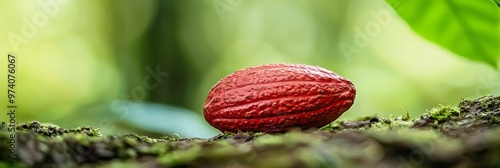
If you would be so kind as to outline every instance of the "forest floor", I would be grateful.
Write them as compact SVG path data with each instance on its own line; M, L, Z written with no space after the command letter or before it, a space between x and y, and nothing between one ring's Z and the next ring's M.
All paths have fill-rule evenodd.
M87 127L65 129L54 125L44 124L34 121L16 125L15 143L11 143L13 139L5 124L0 127L0 167L167 167L224 167L231 168L254 167L372 167L376 168L399 167L500 167L500 105L500 97L487 96L474 100L463 100L455 105L438 106L416 119L410 119L410 116L399 116L391 118L382 118L375 116L369 116L350 121L336 121L318 130L294 130L280 134L249 133L221 134L210 139L193 138L183 139L166 136L158 139L137 135L118 135L102 136L98 129ZM16 156L15 160L10 158L10 145L17 145L12 150Z

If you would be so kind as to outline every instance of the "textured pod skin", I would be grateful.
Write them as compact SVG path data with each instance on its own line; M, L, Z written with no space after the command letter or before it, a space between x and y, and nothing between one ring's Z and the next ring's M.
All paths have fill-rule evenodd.
M212 87L208 95L203 109L205 118L209 124L223 132L234 132L243 131L275 133L288 131L290 128L297 127L302 129L315 128L319 128L330 123L335 120L344 112L352 106L355 96L356 91L354 85L348 80L326 69L316 66L297 64L268 64L239 70L225 77Z

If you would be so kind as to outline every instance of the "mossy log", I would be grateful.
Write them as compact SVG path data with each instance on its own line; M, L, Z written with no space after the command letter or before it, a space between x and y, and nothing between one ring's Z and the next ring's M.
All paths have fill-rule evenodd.
M474 100L463 100L456 105L439 106L424 114L419 118L411 120L409 116L401 116L390 118L370 116L351 121L336 121L318 130L294 130L281 134L248 133L228 134L221 134L210 139L191 138L187 139L164 137L155 139L137 135L114 135L102 136L97 129L89 127L66 129L33 121L17 125L15 150L17 159L10 159L10 133L3 124L0 133L0 167L227 167L231 168L250 167L500 167L500 128L496 128L500 122L500 97L487 96Z

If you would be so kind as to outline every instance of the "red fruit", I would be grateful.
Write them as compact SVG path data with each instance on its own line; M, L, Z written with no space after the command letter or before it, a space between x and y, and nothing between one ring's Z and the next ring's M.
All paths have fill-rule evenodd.
M296 127L303 129L314 128L318 128L328 124L338 118L341 114L352 106L355 96L356 91L354 85L348 80L326 69L316 66L297 64L268 64L239 70L225 77L212 87L209 93L203 109L205 118L209 124L223 132L236 132L240 131L265 132L270 133L285 132L291 128Z

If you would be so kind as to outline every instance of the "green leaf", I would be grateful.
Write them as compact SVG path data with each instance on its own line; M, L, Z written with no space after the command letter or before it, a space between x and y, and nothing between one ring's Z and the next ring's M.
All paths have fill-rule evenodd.
M442 46L459 55L473 60L485 62L497 68L497 63L500 56L500 14L499 9L493 1L489 0L386 0L404 20L408 23L411 28L423 37Z
M498 5L496 6L500 7L500 0L494 0L494 2Z

